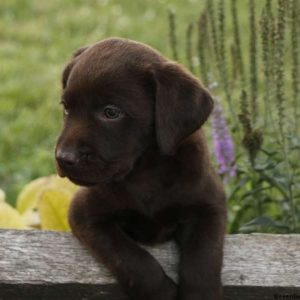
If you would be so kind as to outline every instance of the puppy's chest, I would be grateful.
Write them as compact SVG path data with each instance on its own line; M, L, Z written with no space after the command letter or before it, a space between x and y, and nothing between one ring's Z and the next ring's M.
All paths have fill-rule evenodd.
M163 242L172 238L177 227L177 223L175 220L171 220L170 215L166 218L164 218L161 216L153 216L145 214L140 211L126 211L122 216L118 218L117 222L121 229L128 235L133 239L139 242L147 244L152 244L156 243Z
M148 193L148 195L138 197L134 196L130 204L123 212L118 219L118 224L123 231L135 240L147 244L152 244L165 241L171 239L173 236L178 224L178 211L173 207L165 207L164 203L162 202L161 195Z

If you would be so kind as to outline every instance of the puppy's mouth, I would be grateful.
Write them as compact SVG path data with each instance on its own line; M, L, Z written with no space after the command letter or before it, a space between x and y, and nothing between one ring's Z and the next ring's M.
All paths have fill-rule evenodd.
M57 172L60 177L66 177L75 184L80 186L89 187L95 186L101 184L106 184L110 182L116 182L121 180L130 172L131 168L127 166L122 168L121 166L112 164L103 168L96 168L77 170L70 170L61 168L57 164Z
M91 174L84 172L72 172L68 170L64 170L57 166L57 172L60 177L66 177L75 184L81 186L89 187L94 186L102 182L101 177L99 176L91 176Z
M65 176L71 181L75 184L81 186L89 187L97 185L99 182L88 180L84 179L71 176Z
M82 186L89 187L106 184L113 182L118 182L123 180L131 171L135 162L131 155L127 155L113 160L104 160L101 156L97 156L98 160L94 159L93 161L87 160L75 160L72 155L66 156L68 155L63 156L56 153L56 165L57 173L62 177L67 177L71 181L77 185Z

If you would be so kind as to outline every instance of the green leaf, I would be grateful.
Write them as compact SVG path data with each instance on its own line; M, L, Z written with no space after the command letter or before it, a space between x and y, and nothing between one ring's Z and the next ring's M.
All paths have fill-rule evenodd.
M69 179L59 177L56 175L50 175L50 176L39 178L31 182L27 185L23 189L18 197L17 202L17 209L22 216L25 223L28 226L32 228L38 228L58 230L67 230L68 228L66 217L66 211L63 215L65 219L63 221L59 216L59 222L56 219L55 223L51 218L56 218L51 215L47 216L47 213L51 214L61 210L61 207L55 203L55 210L46 209L45 203L52 205L54 200L47 202L44 198L48 191L56 191L60 195L68 195L68 203L78 187L68 180ZM66 201L63 200L60 205L63 206ZM60 222L64 222L63 225L57 225ZM40 204L41 200L43 202L41 207ZM50 225L48 224L50 219ZM42 212L42 215L39 214ZM53 225L54 222L56 225Z
M55 175L50 175L50 176L39 178L31 182L27 185L24 188L18 196L16 206L18 211L22 214L26 212L34 210L37 206L40 199L43 193L49 189L54 189L65 190L69 192L73 193L79 188L67 179L59 177Z
M41 194L46 187L48 186L51 179L51 177L43 177L35 180L26 185L20 193L17 199L16 206L18 211L22 214L29 210L33 210L36 206Z
M254 170L260 172L258 171L263 171L273 169L277 166L275 165L277 165L275 161L267 161L265 162L257 163L254 168Z
M78 186L73 183L68 179L66 177L64 178L60 177L56 175L51 175L50 178L50 183L51 187L55 188L62 189L66 190L72 193L76 192L78 190L79 186Z
M272 186L276 188L282 195L285 199L288 199L289 197L287 193L286 188L282 183L278 181L276 175L270 176L269 175L265 173L261 173L261 179L267 182Z
M38 206L38 211L40 216L42 229L51 230L66 231L70 230L67 219L67 215L72 195L73 194L69 191L61 189L56 190L48 190L43 193Z
M3 197L0 203L0 228L6 228L21 229L25 229L27 228L25 222L22 217L17 210L4 201ZM4 195L0 195L1 198Z
M284 231L285 232L289 230L289 227L285 225L279 224L281 223L276 222L270 218L265 216L259 216L242 226L239 230L239 232L243 233L258 232L280 232Z
M5 193L1 188L0 191L0 203L5 201Z
M227 201L229 201L230 202L233 198L234 200L234 197L238 191L244 188L245 184L249 181L249 177L247 176L243 178L237 182L229 195L227 199Z
M250 210L251 212L252 206L248 203L243 203L243 205L240 209L235 212L234 217L233 217L229 228L229 232L233 234L238 232L240 224L247 213L248 214Z

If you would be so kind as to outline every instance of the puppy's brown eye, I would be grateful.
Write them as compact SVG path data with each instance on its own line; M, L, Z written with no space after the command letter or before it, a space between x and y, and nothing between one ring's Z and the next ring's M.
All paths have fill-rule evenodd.
M111 119L115 119L119 118L122 114L122 112L119 108L115 106L109 105L104 108L104 114L106 118Z

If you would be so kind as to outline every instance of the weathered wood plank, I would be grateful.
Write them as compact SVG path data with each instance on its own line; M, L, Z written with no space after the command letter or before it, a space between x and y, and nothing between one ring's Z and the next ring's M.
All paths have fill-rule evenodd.
M30 231L0 230L0 300L21 300L26 299L39 300L74 299L121 300L126 299L107 270L92 257L88 252L71 234L46 231ZM275 299L276 295L292 297L280 299L300 299L300 235L286 235L252 234L250 235L230 235L226 237L224 265L222 276L222 280L225 287L225 299L240 299ZM152 248L147 248L160 262L168 274L176 280L176 271L178 258L176 246L172 243L168 243Z

